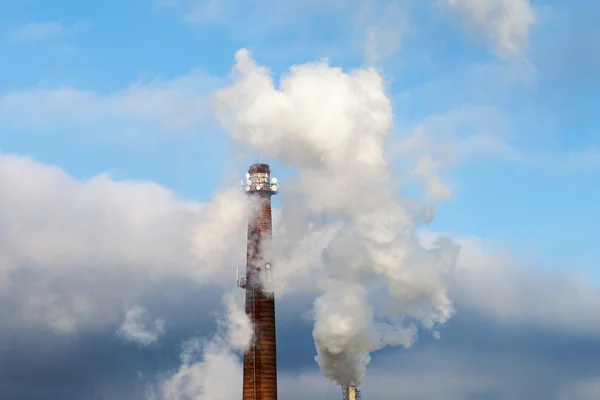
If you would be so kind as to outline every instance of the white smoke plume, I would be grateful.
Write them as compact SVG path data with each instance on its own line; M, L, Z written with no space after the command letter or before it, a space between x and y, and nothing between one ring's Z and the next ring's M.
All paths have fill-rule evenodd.
M430 330L437 336L437 328L447 322L454 312L445 279L452 269L459 249L450 239L440 238L431 249L422 248L417 237L418 222L427 219L417 211L430 209L416 206L406 195L399 195L401 184L386 151L393 120L391 103L385 92L384 80L375 69L365 69L348 72L329 66L326 61L293 66L276 87L269 70L257 64L246 49L236 52L235 82L214 94L216 114L223 127L240 146L270 160L276 160L292 168L295 175L285 181L281 219L277 225L276 235L283 234L288 238L274 242L271 252L277 273L274 286L277 295L301 282L312 282L323 294L315 300L313 314L315 319L314 336L318 354L316 359L326 376L340 384L361 383L370 352L387 345L410 345L415 341L418 327ZM436 170L420 165L413 177L430 186L430 200L449 195L431 176Z
M244 298L238 296L237 299L234 293L229 293L225 295L224 299L227 311L227 325L226 329L228 337L228 344L233 350L246 351L253 337L253 327L243 307ZM242 291L238 291L238 293L243 293Z
M181 356L181 365L178 371L162 385L162 397L166 400L193 400L197 399L228 400L241 397L241 367L238 356L224 343L217 339L204 343L198 340L193 340L186 343Z
M373 314L366 299L367 293L363 286L336 282L332 282L328 291L322 296L316 299L314 306L315 327L313 333L316 342L318 354L316 359L327 377L337 382L350 383L348 380L365 374L365 366L368 361L368 354L382 346L380 338L373 324Z
M248 217L250 210L247 203L247 197L237 188L230 188L216 194L211 202L204 205L202 215L193 232L191 249L198 262L197 268L199 273L208 278L223 278L227 276L231 279L231 270L222 267L234 251L241 255L245 253L244 245L246 237L245 223L241 222Z
M198 399L215 400L229 400L241 397L242 381L242 368L239 354L247 349L253 334L253 328L242 307L242 298L234 293L226 293L223 298L227 317L218 323L225 329L214 336L211 340L205 341L194 339L185 343L182 350L180 367L175 373L163 382L160 392L163 400L194 400Z

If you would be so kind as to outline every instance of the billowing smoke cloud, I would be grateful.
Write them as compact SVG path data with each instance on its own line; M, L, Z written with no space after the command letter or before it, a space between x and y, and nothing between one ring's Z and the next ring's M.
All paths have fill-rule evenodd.
M297 282L312 281L322 293L315 301L313 313L315 319L314 336L318 354L316 359L326 376L340 384L361 383L371 352L387 345L410 345L415 341L418 326L434 332L450 318L454 311L448 292L445 278L452 270L459 248L449 239L441 238L428 250L421 246L416 234L418 223L423 217L407 196L397 194L401 187L386 152L387 137L392 128L392 105L385 92L383 79L373 68L347 72L322 62L293 66L276 88L268 69L256 64L247 50L240 50L236 55L236 80L232 85L216 92L214 96L217 116L221 124L237 143L269 160L277 160L295 170L294 178L286 179L279 229L294 240L282 240L271 249L277 268L291 268L278 277L277 296ZM431 178L433 169L420 164L413 175L429 186L430 200L449 195ZM319 243L307 252L302 250Z
M349 379L364 376L369 353L381 347L381 340L373 325L373 315L366 298L367 294L366 290L360 285L342 284L335 282L330 289L322 296L316 299L314 307L315 326L313 333L315 340L319 344L317 359L326 376L334 381L348 383Z

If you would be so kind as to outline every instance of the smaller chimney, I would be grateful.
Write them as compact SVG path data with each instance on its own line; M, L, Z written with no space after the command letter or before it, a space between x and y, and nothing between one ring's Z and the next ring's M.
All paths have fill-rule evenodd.
M356 387L355 385L347 385L349 386L344 386L342 387L344 396L344 400L359 400L361 399L360 392Z

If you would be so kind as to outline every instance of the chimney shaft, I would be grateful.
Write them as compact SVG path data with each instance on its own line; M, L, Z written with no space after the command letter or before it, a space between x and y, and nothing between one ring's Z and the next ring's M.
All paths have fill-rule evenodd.
M248 223L248 237L246 278L240 282L240 286L246 290L245 310L254 327L254 335L250 347L244 355L243 374L243 400L277 400L275 305L273 294L264 292L260 279L261 270L270 275L271 263L263 253L264 246L270 243L272 234L271 203L271 196L277 193L278 187L276 180L272 180L270 176L270 167L266 164L254 164L249 169L246 182L241 184L249 195L250 217Z

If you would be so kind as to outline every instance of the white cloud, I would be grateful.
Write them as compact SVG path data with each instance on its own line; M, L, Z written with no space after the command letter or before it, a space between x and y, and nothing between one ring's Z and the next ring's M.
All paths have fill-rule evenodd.
M317 16L330 15L338 21L344 33L343 37L336 35L336 41L325 45L334 48L344 47L347 52L358 45L367 63L372 64L383 60L398 52L402 48L403 40L410 27L409 18L411 11L419 5L420 1L370 0L317 0L304 1L292 0L285 2L264 1L249 7L238 2L227 0L158 0L157 5L164 7L178 7L184 21L197 24L217 24L227 27L232 34L238 35L246 40L249 36L256 38L276 34L279 30L291 28L302 29L310 26L310 20ZM522 53L528 46L529 32L536 19L536 15L528 0L437 0L441 4L456 10L463 16L470 28L479 34L483 33L490 42L494 52L504 59ZM257 25L253 22L260 19L262 24Z
M385 363L387 368L383 368L381 364L372 367L373 372L367 376L364 384L359 387L362 398L375 398L385 400L408 399L416 398L421 399L435 399L464 400L470 393L498 385L500 379L494 377L486 371L477 370L465 366L465 360L453 354L446 354L439 356L416 350L412 353L385 357L380 356L379 360ZM304 387L304 395L313 398L341 398L340 387L331 383L325 378L315 373L307 372L302 374L292 375L283 375L279 386L287 388ZM473 363L476 358L473 354L469 354ZM292 397L299 400L303 397ZM482 361L477 359L478 364Z
M592 400L597 393L597 383L572 372L574 368L581 367L561 360L561 355L569 346L565 343L555 352L547 351L543 354L521 353L522 349L514 349L509 340L519 339L512 335L504 340L486 343L502 345L502 350L481 347L483 343L473 336L461 340L455 337L451 345L436 344L401 352L379 354L371 368L371 372L360 387L362 398L375 398L384 400L411 399L431 400L435 399L462 400L468 399L495 400L557 399ZM315 372L302 372L282 374L279 380L279 386L289 399L298 400L307 397L323 399L341 397L340 388ZM463 330L473 330L480 334L485 333L473 325L463 324ZM295 394L298 387L303 388L302 393ZM526 340L536 340L530 336ZM585 364L590 360L582 360Z
M152 321L150 316L147 310L140 306L135 306L126 311L123 323L117 332L121 336L126 340L137 343L141 345L149 345L155 343L165 332L164 326L165 324L163 320L159 319Z
M339 53L340 49L364 56L368 63L379 62L400 50L403 38L408 26L405 10L402 4L395 1L345 0L290 0L285 2L269 0L251 3L227 0L159 0L155 3L160 7L168 7L176 9L184 22L197 25L212 26L219 26L227 29L228 33L243 42L260 44L264 40L292 30L310 35L322 28L321 20L326 16L336 25L336 32L332 39L320 34L320 41L313 44L311 53L321 53L326 50L327 55L331 56L332 52ZM254 47L263 54L270 54L271 58L281 59L282 55L297 50L303 51L306 47L304 43L292 39L280 45Z
M150 182L117 182L105 174L81 183L56 168L15 156L0 156L0 295L12 308L3 317L5 324L38 324L63 334L97 326L115 328L126 310L121 333L144 344L157 340L163 325L151 321L143 310L135 306L145 294L166 303L173 300L157 289L170 279L181 279L199 285L232 277L233 264L243 265L246 203L236 189L218 194L210 204L200 205L179 199L167 189ZM308 194L310 208L353 216L359 231L371 238L371 251L382 275L388 274L400 303L400 312L423 318L425 327L448 320L453 310L444 285L425 252L409 266L402 250L412 246L411 240L386 248L396 229L412 232L414 222L398 206L381 213L361 214L380 198L372 178L378 174L364 173L371 188L343 178L365 166L382 165L379 138L389 131L391 110L375 71L346 74L323 63L296 67L277 89L262 68L240 53L239 66L246 77L224 99L235 109L232 127L239 137L306 168L305 189L313 189L315 180L323 184L320 191ZM494 322L511 326L530 326L597 337L600 333L599 292L586 278L571 271L544 273L515 265L509 258L485 252L480 240L463 239L457 268L451 275L445 263L440 270L453 278L455 298L462 310L474 312ZM130 129L184 132L199 130L209 78L197 73L168 81L157 80L107 94L67 88L8 93L0 98L0 120L25 128L84 127L107 123ZM251 332L236 299L227 302L230 331L227 340L190 341L182 354L182 366L162 387L168 400L187 399L202 396L215 400L239 397L241 372L236 348L244 348ZM376 370L371 388L390 388L386 398L396 399L401 386L404 395L466 397L469 390L483 390L502 384L497 374L487 375L475 368L459 370L452 355L445 354L445 363L433 357L426 363L435 384L423 385L420 372L385 375ZM484 154L527 163L530 159L514 149L498 129L506 122L490 108L478 115L459 112L446 118L426 120L417 130L437 133L456 118L460 134L448 133L458 159ZM289 268L309 267L302 278L321 279L312 263L326 247L345 264L328 272L348 281L361 280L361 248L351 235L331 239L338 231L334 225L315 230L318 235L302 235L297 243L293 234L310 232L306 226L294 227L296 215L285 215L289 236L281 242L291 245ZM439 162L430 157L431 143L422 143L417 135L409 145L422 152L414 174L427 182L433 199L449 195L438 174L438 168L451 157L442 151ZM336 296L323 296L317 306L329 307L321 323L334 316L351 323L360 295L336 308ZM366 52L375 61L396 50L393 31L374 31ZM492 23L489 34L507 52L519 48L521 27L509 35ZM459 3L476 22L488 15L485 6ZM299 379L315 397L323 379L311 376ZM430 296L435 310L406 306L405 302ZM323 329L333 334L320 342L348 339L333 329ZM279 135L294 132L297 142L287 142ZM589 151L585 164L597 162L597 152ZM593 382L578 388L576 393L590 393ZM311 92L328 94L314 103ZM347 156L364 149L360 161ZM475 125L466 135L459 124ZM361 144L356 148L339 145L355 141ZM408 330L408 344L416 338L413 330ZM564 161L569 165L579 163L577 156ZM490 131L483 134L478 125L483 122ZM417 369L406 357L403 365ZM352 115L355 125L344 125ZM261 95L254 97L254 83ZM328 78L321 80L314 71Z
M4 93L0 97L0 122L17 129L23 129L44 131L54 128L69 129L84 129L89 132L104 135L108 132L124 134L130 133L147 134L155 132L178 133L196 133L203 132L210 121L207 112L207 96L220 80L197 71L168 80L158 78L148 81L139 81L124 89L105 93L66 87L43 88L37 87Z
M412 160L420 158L421 162L430 158L425 164L428 168L424 167L414 173L421 172L429 183L430 190L442 194L447 194L436 172L454 163L460 163L475 160L494 160L509 164L519 165L549 173L559 174L594 170L600 167L600 149L593 147L581 150L559 151L541 147L527 148L517 145L520 139L516 134L516 130L507 114L495 107L463 106L447 112L430 115L419 122L417 126L403 133L392 151L402 155L403 160Z
M193 23L200 23L214 21L223 17L224 10L222 8L223 4L223 0L192 0L190 3L190 9L184 14L183 19L188 22Z
M461 248L452 277L452 294L457 302L459 310L476 314L494 324L528 328L534 327L566 334L600 337L600 288L585 271L573 269L567 265L561 268L545 269L543 263L534 260L520 261L508 250L500 246L497 242L472 236L454 237ZM421 231L420 239L427 248L438 235L427 231Z
M494 51L501 57L513 56L522 52L528 45L529 32L532 25L537 20L529 0L443 0L443 2L463 13L470 25L479 32L483 32L491 40Z
M123 312L136 305L140 298L159 285L164 288L172 280L186 280L197 285L230 281L235 271L234 265L236 258L244 259L245 226L241 222L245 216L244 197L237 188L219 193L216 198L220 211L210 203L203 205L179 199L167 189L151 182L116 181L104 174L83 182L76 180L57 168L14 155L0 155L0 221L0 298L9 299L12 306L3 313L3 324L12 325L24 324L50 328L60 333L115 326ZM194 245L194 238L206 237L208 228L213 240L228 243L226 248L202 248Z
M391 1L382 1L384 2L364 0L355 4L347 4L347 7L353 10L355 15L354 18L356 26L364 31L364 37L362 41L362 48L364 57L368 64L375 64L391 56L401 50L404 37L409 29L409 10L406 3Z
M129 332L132 339L148 343L160 336L160 324L135 307L144 295L162 303L173 304L163 287L175 275L202 284L210 280L220 282L233 276L233 257L243 264L245 233L244 215L239 215L223 225L220 233L211 221L228 221L226 211L237 210L244 201L226 194L207 205L199 205L179 200L166 189L148 182L117 182L104 175L83 183L76 181L58 169L16 156L2 155L0 159L0 230L3 280L0 295L10 307L2 312L2 325L14 329L28 329L32 325L46 327L60 333L119 326L124 312L131 311L121 332ZM511 257L489 249L490 245L481 239L458 238L462 247L453 279L452 293L457 302L458 312L476 313L492 323L513 327L535 327L560 333L594 337L600 336L600 291L576 271L546 272L517 264ZM241 375L239 354L235 351L247 344L249 330L240 306L241 290L238 298L226 297L227 327L235 327L226 337L213 341L196 340L184 353L182 366L159 387L170 399L184 399L205 393L225 400L239 395ZM403 359L406 381L400 387L404 395L449 393L450 398L459 399L472 391L509 385L508 377L488 368L483 371L469 366L472 360L454 359L452 354L440 354L426 362L417 362L422 353L414 348ZM398 379L381 373L382 359L378 357L365 377L364 393L381 393L381 398L397 398L398 391L391 389ZM193 244L196 230L203 228L217 237L213 240L231 244L225 250L230 258L222 256L224 250L213 246L203 253ZM319 376L301 378L303 382L314 382L310 390L340 390ZM421 376L435 377L436 385L425 387L409 383ZM573 390L588 393L595 386L582 383ZM217 305L207 299L202 308L211 309ZM228 197L233 202L229 207L222 204ZM533 363L525 371L543 367Z
M66 36L72 34L81 33L87 31L92 25L88 22L79 22L70 26L61 21L41 21L37 22L31 22L13 30L11 33L12 40L19 42L30 42Z
M508 254L494 248L492 244L477 238L464 238L457 241L462 245L454 278L457 301L462 302L470 311L479 313L481 316L497 323L518 326L535 326L548 330L572 334L581 334L600 338L600 290L583 271L572 270L567 266L560 270L544 271L529 265L520 265Z

